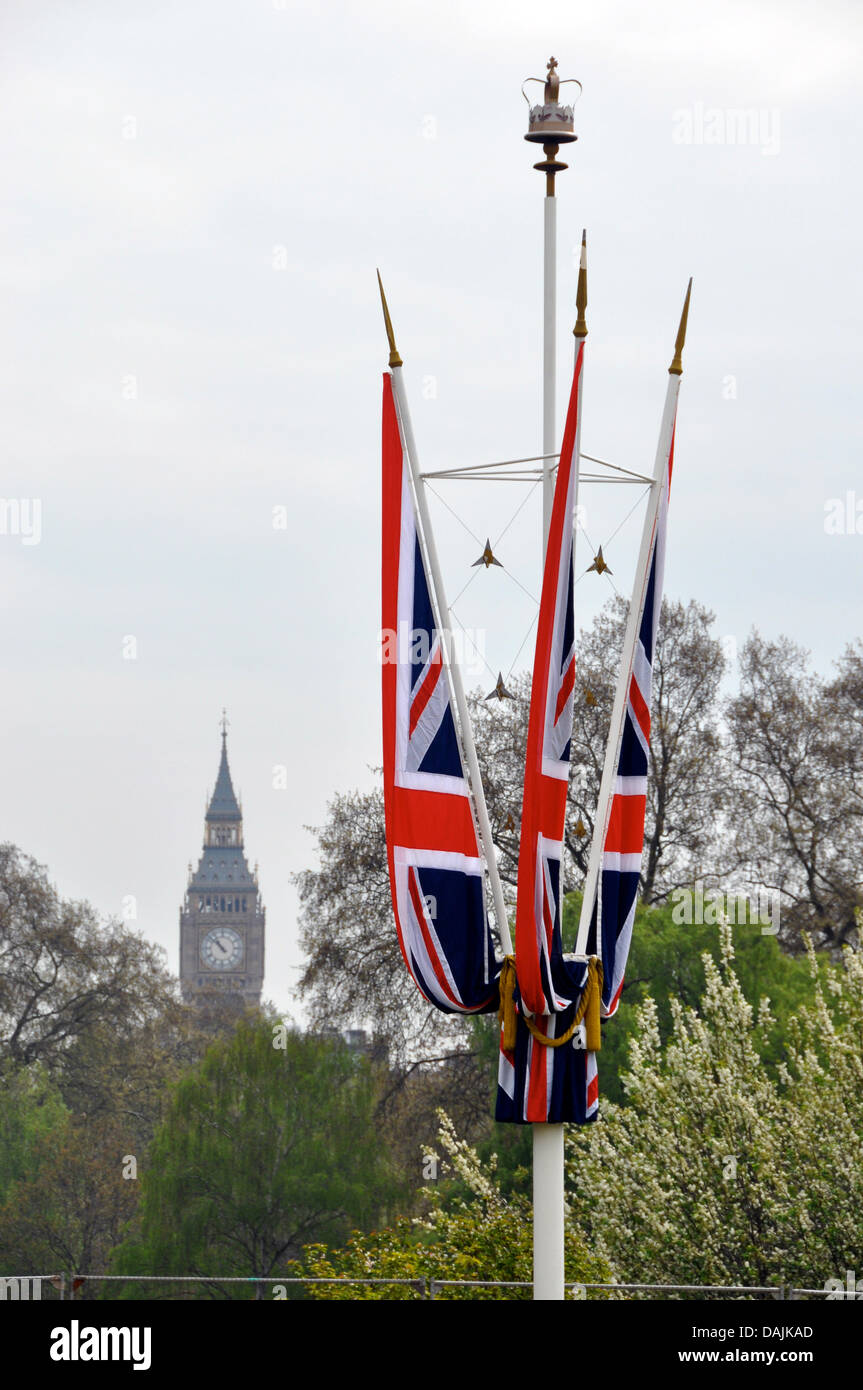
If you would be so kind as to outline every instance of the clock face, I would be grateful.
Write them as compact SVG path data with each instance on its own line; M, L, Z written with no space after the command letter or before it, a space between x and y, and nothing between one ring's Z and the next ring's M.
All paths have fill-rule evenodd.
M227 926L220 926L209 931L201 943L201 955L203 963L216 970L226 970L235 968L241 964L243 956L243 940L239 933Z

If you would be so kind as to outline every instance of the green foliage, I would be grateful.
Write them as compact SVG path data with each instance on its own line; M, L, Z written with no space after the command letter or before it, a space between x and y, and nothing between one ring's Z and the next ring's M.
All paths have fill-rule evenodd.
M827 1280L859 1267L863 1214L863 956L847 949L841 969L812 954L788 972L769 938L746 944L751 990L762 980L778 984L787 1016L779 1049L771 1003L763 996L756 1007L746 999L735 957L734 931L725 924L699 963L704 985L697 1009L671 998L667 1037L662 1034L659 1005L649 997L633 1010L628 1060L621 1078L627 1104L605 1103L597 1125L567 1128L567 1277L589 1283L606 1281L823 1288ZM431 1195L429 1214L420 1222L403 1221L370 1237L354 1237L343 1250L307 1249L298 1268L315 1276L524 1280L531 1279L530 1206L523 1191L504 1193L494 1159L482 1160L444 1125L440 1138L449 1160L449 1180ZM344 1285L311 1293L320 1298L409 1298L417 1291ZM441 1291L441 1297L465 1297L464 1291ZM491 1298L495 1292L478 1290L470 1296ZM685 942L680 957L689 970Z
M818 1288L858 1264L863 1231L863 958L847 950L843 969L811 963L806 1002L788 1023L783 1060L767 1065L773 1021L766 998L756 1009L748 1002L735 969L731 929L720 928L720 961L704 953L705 991L698 1012L672 999L670 1036L663 1041L658 1005L648 998L636 1011L627 1072L622 1077L628 1104L605 1104L598 1124L568 1133L569 1173L575 1219L621 1281L774 1285L781 1283Z
M176 995L176 982L165 969L164 952L118 920L101 921L89 903L62 900L49 880L47 870L9 843L0 844L0 951L3 967L0 977L0 1055L22 1065L41 1060L52 1070L64 1071L70 1049L94 1030L112 1030L121 1034L156 1017Z
M622 1078L628 1067L629 1049L638 1031L638 1008L649 996L655 1003L660 1040L664 1043L671 1035L673 1002L692 1008L697 1007L706 987L705 954L717 963L721 955L720 926L675 924L671 905L649 908L639 904L621 1004L615 1017L603 1026L599 1070L601 1103L629 1104ZM757 1039L759 1055L775 1075L786 1054L786 1038L790 1018L811 996L811 973L808 959L784 955L774 935L763 934L758 923L733 927L737 977L747 1000L755 1006L763 995L770 997L773 1026ZM489 1137L476 1145L483 1159L496 1155L499 1186L504 1193L530 1193L531 1137L528 1127L495 1124ZM493 1114L497 1077L498 1027L496 1019L485 1016L472 1019L472 1045L488 1078L490 1110ZM581 893L575 892L564 898L562 932L565 950L573 950L581 908Z
M134 1212L137 1202L137 1183L124 1177L125 1135L113 1116L102 1116L94 1121L56 1112L57 1121L34 1137L26 1173L10 1185L5 1203L0 1206L0 1267L16 1271L89 1273L103 1270L108 1256ZM80 1297L98 1297L98 1286L88 1281Z
M445 1155L441 1170L450 1180L429 1193L429 1212L423 1219L397 1221L392 1227L363 1236L356 1232L345 1247L335 1250L318 1243L307 1248L291 1273L318 1278L487 1281L496 1280L530 1285L532 1280L532 1225L530 1203L519 1193L507 1200L498 1186L493 1163L484 1166L474 1149L458 1139L447 1117L442 1113L439 1140ZM361 1285L347 1282L343 1285L307 1285L309 1297L328 1300L403 1300L423 1297L418 1287L392 1284ZM565 1236L566 1281L574 1282L605 1282L609 1276L606 1264L590 1254L575 1227L568 1221ZM443 1288L435 1292L436 1298L488 1300L532 1298L531 1287L517 1288Z
M144 1176L139 1228L116 1254L116 1273L180 1273L208 1275L212 1297L267 1297L264 1287L219 1285L214 1276L272 1276L309 1241L343 1239L354 1225L370 1225L392 1192L386 1155L374 1123L375 1083L369 1065L338 1040L301 1035L265 1019L243 1019L233 1035L211 1045L202 1062L176 1086L167 1116L152 1143ZM140 1297L142 1292L130 1284L125 1295ZM187 1296L200 1296L187 1285Z
M57 1087L52 1083L42 1065L20 1066L8 1062L0 1068L0 1207L4 1203L14 1183L32 1175L37 1165L40 1141L64 1123L67 1111Z
M603 1027L599 1069L601 1102L627 1103L621 1076L626 1071L629 1048L637 1032L638 1007L649 997L655 1002L660 1040L665 1041L671 1036L674 1003L695 1009L706 988L705 955L717 963L721 955L720 926L674 923L672 906L648 908L638 906L623 995L617 1015ZM774 935L763 934L758 923L732 927L737 976L745 998L754 1006L764 995L770 999L774 1026L756 1041L760 1056L774 1071L785 1055L784 1040L790 1018L811 995L810 969L806 958L784 955ZM581 907L576 894L564 903L564 932Z

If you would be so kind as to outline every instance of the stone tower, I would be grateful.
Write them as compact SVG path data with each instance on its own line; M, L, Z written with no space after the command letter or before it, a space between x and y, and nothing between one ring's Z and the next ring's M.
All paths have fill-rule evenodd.
M190 873L184 904L180 912L180 979L183 998L189 1003L217 993L230 996L239 1005L260 1003L264 972L265 910L259 896L257 875L250 872L243 848L242 811L234 792L227 757L227 722L223 717L221 757L216 784L206 813L203 851L196 871Z

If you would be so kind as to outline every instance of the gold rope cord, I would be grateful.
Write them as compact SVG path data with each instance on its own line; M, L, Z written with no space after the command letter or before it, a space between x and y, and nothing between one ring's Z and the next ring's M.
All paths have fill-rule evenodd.
M577 1027L585 1021L586 1050L593 1052L601 1050L600 1008L603 980L602 962L597 956L591 956L588 963L588 978L571 1026L559 1037L551 1038L542 1033L530 1017L521 1014L531 1034L542 1046L556 1048L570 1041ZM514 999L516 980L515 957L506 955L500 977L500 1003L498 1016L503 1026L503 1048L508 1051L514 1050L516 1043L517 1016Z

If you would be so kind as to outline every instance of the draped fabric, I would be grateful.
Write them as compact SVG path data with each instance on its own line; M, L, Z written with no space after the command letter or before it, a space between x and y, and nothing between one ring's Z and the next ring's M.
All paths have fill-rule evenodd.
M584 351L584 339L579 341L549 528L534 663L526 758L519 860L515 941L518 1018L515 1047L507 1051L501 1031L496 1118L517 1123L574 1121L581 1124L596 1117L598 1100L595 1057L586 1051L585 1025L579 1024L571 1038L555 1048L541 1044L534 1033L558 1039L570 1029L587 983L588 965L564 955L561 932L561 869L570 761L575 675L573 579L573 524L578 475L579 419ZM533 1033L524 1020L530 1015Z
M590 1123L598 1116L598 1073L596 1054L585 1049L583 1024L577 1028L571 1040L556 1048L546 1047L536 1041L519 1013L515 1049L505 1050L501 1039L495 1117L498 1121L516 1123ZM543 1031L552 1037L564 1035L570 1025L576 1006L550 1016L543 1025Z
M643 846L653 669L663 579L668 502L674 450L674 423L679 375L670 384L620 680L607 763L592 855L596 887L592 912L587 892L577 954L563 952L561 874L575 689L573 520L577 493L584 340L579 341L550 521L535 653L525 770L516 909L514 1031L501 1028L496 1119L516 1123L590 1123L598 1114L599 1009L590 1028L582 1019L588 999L596 1007L602 979L602 1013L609 1018L618 1008L632 931ZM422 995L443 1012L489 1012L499 1005L501 965L495 958L486 909L483 860L460 743L447 657L429 578L426 549L416 511L413 479L392 379L383 375L383 473L382 674L385 815L389 877L399 944L408 969Z
M391 377L383 374L383 464L382 671L384 791L389 878L399 944L409 972L424 997L444 1012L482 1012L498 1008L498 973L486 911L482 858L457 734L449 676L442 644L446 635L438 630Z
M604 1017L614 1016L619 1004L632 934L643 849L650 736L653 668L663 585L668 504L674 452L674 416L672 412L668 449L657 481L661 489L648 554L648 563L632 601L639 604L638 633L630 668L621 729L611 729L610 739L620 740L615 779L605 827L596 827L604 836L596 896L587 937L587 950L601 955L604 975L602 1009ZM674 408L680 378L671 383L675 396L669 403Z

